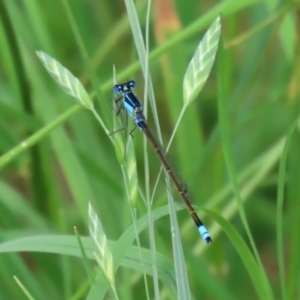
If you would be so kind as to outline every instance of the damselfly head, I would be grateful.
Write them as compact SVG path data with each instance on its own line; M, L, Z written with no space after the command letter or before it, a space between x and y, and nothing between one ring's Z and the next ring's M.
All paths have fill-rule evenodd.
M116 84L113 88L113 90L112 90L114 94L123 93L127 91L131 91L130 90L135 88L136 86L136 82L132 80L125 83L121 84Z

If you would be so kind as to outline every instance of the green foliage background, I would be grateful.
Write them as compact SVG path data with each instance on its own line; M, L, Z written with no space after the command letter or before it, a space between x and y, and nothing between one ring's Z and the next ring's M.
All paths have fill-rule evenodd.
M208 246L201 241L185 209L178 211L180 234L188 277L188 287L193 299L299 299L300 208L299 107L299 1L182 1L176 0L161 8L159 1L152 3L149 44L150 50L149 68L153 82L163 141L167 143L182 108L183 99L182 82L188 63L205 31L218 15L222 14L222 46L211 74L201 93L186 111L169 152L174 164L188 184L194 199L193 205L212 233L213 244ZM99 295L90 293L90 285L73 231L74 224L82 236L88 236L87 207L91 201L114 251L118 252L118 240L133 223L121 170L114 147L91 113L72 102L46 72L36 54L36 50L44 51L56 59L78 77L93 98L95 107L110 131L114 131L111 88L113 84L112 66L116 65L118 81L133 79L138 83L137 94L143 99L144 80L140 69L124 1L36 1L0 0L0 153L4 155L43 128L48 128L35 138L33 147L20 146L18 155L1 163L0 196L0 261L0 299L26 299L24 294L13 279L14 274L35 299L99 299ZM140 234L140 247L130 247L114 277L119 299L146 299L145 281L147 281L149 298L176 299L176 277L169 217L156 214L155 237L160 296L154 290L157 285L151 264L149 233L147 229ZM153 188L160 164L149 148L150 180L145 182L143 136L136 129L133 139L141 196ZM154 210L167 204L166 188L162 177L154 197ZM146 25L146 2L138 0L137 9L143 33ZM140 195L134 203L139 218L148 213ZM89 258L93 258L91 240L84 237L83 242ZM251 230L256 248L250 243L247 227ZM95 275L102 273L91 259ZM104 299L114 298L109 289ZM102 286L98 276L94 285ZM128 133L122 132L124 144ZM141 253L146 263L140 264ZM149 114L149 124L153 123L153 117ZM200 207L210 209L205 214ZM254 283L257 278L261 286Z

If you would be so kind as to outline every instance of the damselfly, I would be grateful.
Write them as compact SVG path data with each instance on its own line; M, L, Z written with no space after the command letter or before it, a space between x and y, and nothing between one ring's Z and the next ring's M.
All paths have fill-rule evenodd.
M188 211L195 223L201 236L206 243L211 243L212 240L206 228L196 213L190 202L188 194L187 186L181 179L181 178L171 165L167 155L161 145L155 137L149 127L143 113L143 108L138 98L132 91L136 86L136 83L132 80L122 84L117 84L113 87L113 91L114 95L122 95L117 101L122 100L122 104L119 109L124 108L129 115L133 118L136 125L141 131L143 131L147 139L154 150L174 185L178 193L182 199Z

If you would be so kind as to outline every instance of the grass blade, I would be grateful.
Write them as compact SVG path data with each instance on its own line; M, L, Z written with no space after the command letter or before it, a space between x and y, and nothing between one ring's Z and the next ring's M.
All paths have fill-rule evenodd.
M101 223L98 217L89 202L89 207L88 211L89 215L89 231L92 238L96 246L96 250L94 253L95 257L111 287L116 296L115 282L114 277L113 256L108 244L107 238Z
M188 66L187 70L185 74L183 85L184 93L184 103L186 106L190 104L192 100L194 100L201 90L205 83L208 77L214 61L218 47L221 30L220 15L213 23L207 31L205 35L198 46L196 51Z
M60 86L64 91L66 93L72 97L78 100L79 104L88 109L93 109L93 103L86 91L78 79L72 73L53 58L45 53L41 51L36 51L37 54L44 66L48 72Z

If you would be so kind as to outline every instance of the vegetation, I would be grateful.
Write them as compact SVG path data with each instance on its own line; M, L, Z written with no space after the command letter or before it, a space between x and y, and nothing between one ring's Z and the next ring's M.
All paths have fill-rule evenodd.
M300 56L298 16L299 1L286 1L281 4L255 0L233 1L157 1L150 6L146 1L137 1L136 11L140 22L135 21L135 9L131 1L29 1L1 0L0 5L1 74L0 87L0 168L1 280L0 299L295 299L299 298L300 209L299 98ZM115 80L122 82L133 79L139 84L135 92L144 104L149 124L162 140L174 164L189 187L195 209L210 231L214 243L207 245L203 242L177 194L164 178L159 161L139 130L135 130L132 138L129 134L135 123L129 118L127 130L108 135L124 125L124 111L115 117L112 90ZM199 77L192 85L192 93L187 93L190 60L200 59L204 52L198 46L205 34L221 14L221 36L217 56L205 85L201 87ZM58 67L58 77L52 74L49 65ZM72 88L81 86L77 95ZM49 75L54 76L59 85Z

